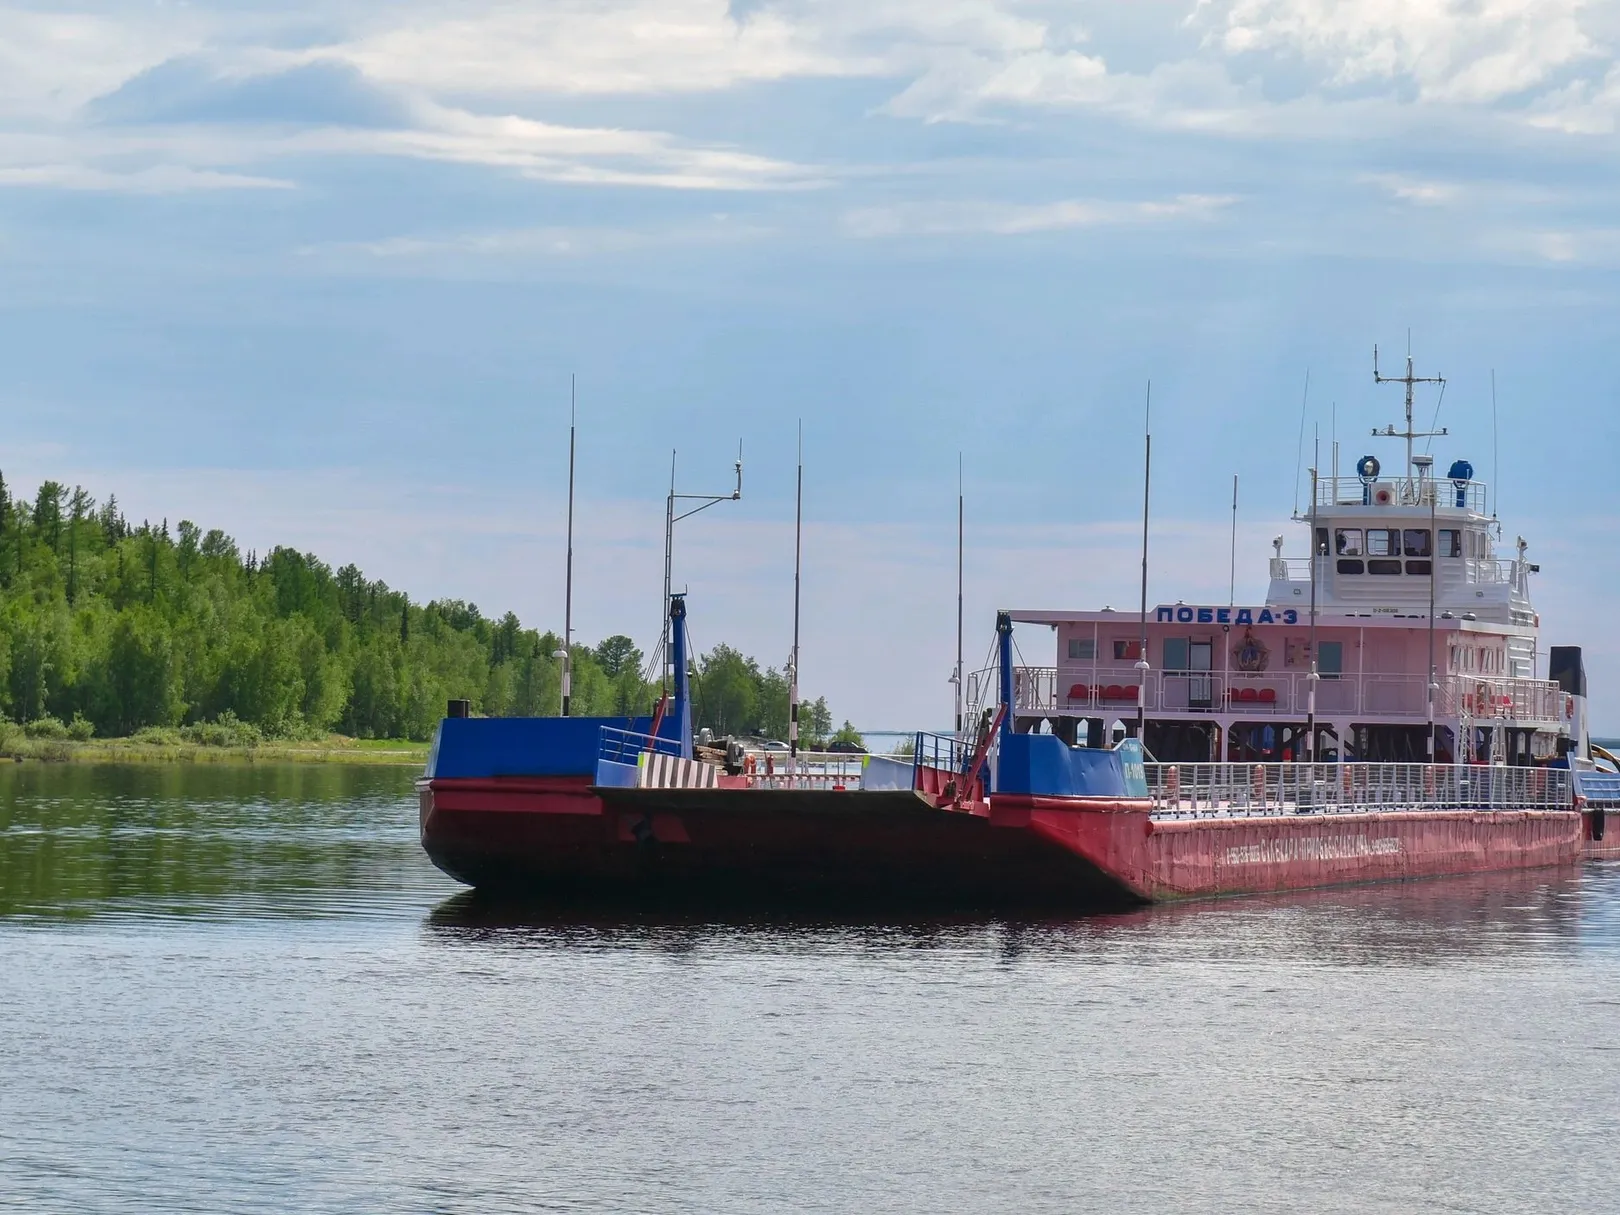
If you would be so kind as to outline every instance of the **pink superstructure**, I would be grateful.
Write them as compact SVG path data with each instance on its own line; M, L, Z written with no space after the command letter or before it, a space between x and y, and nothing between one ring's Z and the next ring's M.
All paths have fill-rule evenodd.
M1355 476L1313 476L1311 505L1299 515L1306 554L1285 557L1283 537L1275 539L1268 587L1263 603L1170 603L1150 607L1144 624L1138 611L1013 610L1013 621L1051 626L1056 648L1051 665L1020 667L1015 674L1014 729L1052 731L1073 744L1099 746L1142 723L1141 734L1150 757L1165 762L1273 761L1478 762L1524 765L1587 752L1579 650L1541 650L1529 583L1536 571L1521 537L1504 557L1487 488L1464 460L1438 478L1431 458L1411 453L1411 394L1408 380L1408 430L1376 432L1409 441L1407 475L1386 478L1374 456L1360 459ZM988 702L985 672L980 674L971 700Z

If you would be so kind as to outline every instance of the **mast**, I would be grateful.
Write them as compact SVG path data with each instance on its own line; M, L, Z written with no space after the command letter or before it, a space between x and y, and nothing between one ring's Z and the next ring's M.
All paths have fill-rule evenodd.
M1234 474L1233 485L1229 579L1229 608L1235 606L1235 554L1237 531L1239 481L1238 474Z
M1145 446L1141 592L1140 603L1139 630L1140 655L1136 666L1139 676L1136 723L1136 736L1140 741L1145 735L1145 712L1146 686L1149 672L1147 626L1148 564L1148 538L1151 468L1151 379L1147 385L1144 421Z
M1428 655L1429 677L1427 683L1427 760L1432 765L1436 759L1436 725L1435 720L1438 685L1435 649L1436 570L1438 563L1437 505L1438 485L1431 476L1429 480L1431 517L1429 567ZM1456 743L1454 739L1453 750L1455 760Z
M1239 491L1239 475L1234 473L1233 487L1230 564L1229 575L1229 609L1235 607L1235 560ZM1231 647L1230 642L1230 625L1223 624L1221 644L1222 650L1221 686L1220 701L1224 711L1229 712L1230 672ZM1219 735L1215 758L1217 762L1225 762L1227 756L1228 738L1228 726L1217 718L1216 724Z
M1310 667L1307 675L1308 711L1306 756L1309 763L1315 764L1317 749L1316 705L1317 689L1320 678L1317 656L1317 587L1319 556L1316 523L1319 472L1314 466L1311 470L1311 488L1312 500L1309 525L1311 539L1310 546L1310 626L1309 633ZM1317 453L1319 458L1319 441Z
M562 649L561 696L561 716L569 717L571 708L571 603L575 474L575 412L576 396L575 375L570 376L570 429L565 588L565 631Z
M798 754L799 726L800 593L801 587L802 515L802 488L803 472L802 449L802 419L798 433L798 457L796 491L793 639L792 643L789 686L790 700L789 734L790 770L795 766Z
M662 690L667 694L669 690L669 674L672 658L670 651L671 636L670 613L670 603L672 591L672 559L677 450L672 449L671 458L670 489L666 500L666 529L664 555L662 610Z
M669 669L674 657L671 652L671 636L668 607L672 593L673 525L720 502L740 500L742 487L742 441L739 440L737 459L734 466L736 480L734 490L728 494L682 494L676 492L676 451L672 449L670 487L666 500L666 527L664 557L664 610L662 651L664 655L663 689L666 693L669 688ZM681 501L697 501L698 505L680 514L676 514L676 504Z
M959 451L958 538L958 576L956 658L953 681L954 686L955 732L960 739L963 729L963 701L964 595L964 498L962 476L962 457Z
M1413 443L1416 438L1445 437L1449 431L1445 428L1418 433L1414 428L1414 385L1421 383L1446 384L1444 377L1419 377L1414 374L1414 363L1409 347L1406 359L1406 372L1404 376L1385 377L1380 374L1378 366L1378 349L1375 343L1373 355L1375 384L1397 383L1405 385L1405 429L1397 432L1392 425L1387 425L1383 430L1373 429L1372 437L1404 438L1406 445L1406 476L1409 483L1413 477Z

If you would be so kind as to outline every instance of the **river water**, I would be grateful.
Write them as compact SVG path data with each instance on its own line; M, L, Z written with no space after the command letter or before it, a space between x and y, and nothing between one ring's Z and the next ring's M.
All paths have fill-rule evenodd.
M1103 917L1032 921L584 917L481 905L429 866L417 847L410 771L354 767L6 767L0 771L0 1209L35 1212L1482 1211L1620 1210L1620 865L1208 903Z

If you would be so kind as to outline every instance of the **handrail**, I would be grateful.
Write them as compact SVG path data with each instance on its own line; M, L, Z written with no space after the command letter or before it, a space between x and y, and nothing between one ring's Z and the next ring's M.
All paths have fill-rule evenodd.
M1308 710L1309 675L1302 670L1252 672L1230 671L1152 671L1147 680L1146 708L1151 711L1230 711L1260 718L1305 714ZM1014 709L1026 713L1128 713L1135 710L1139 674L1134 668L1082 667L1017 667L1014 673ZM1557 723L1568 719L1565 694L1557 681L1460 674L1442 676L1434 707L1437 717ZM1417 672L1331 672L1317 681L1317 712L1324 715L1363 714L1416 721L1427 718L1427 679ZM970 704L977 705L975 697L990 692L984 678L994 671L970 675Z
M951 735L918 731L913 740L913 769L927 767L945 771L965 772L973 754L973 744Z
M1408 810L1567 810L1573 808L1573 786L1569 769L1510 767L1457 764L1349 763L1149 763L1145 765L1154 817L1171 818L1318 813L1359 813Z
M749 749L744 752L746 765L742 774L746 787L757 789L814 789L818 788L845 789L860 787L867 754L848 752L800 752L795 759L789 752Z
M652 734L647 734L603 725L599 730L599 744L598 755L600 759L633 765L637 763L640 755L646 751L678 757L682 754L678 740Z
M1466 481L1460 491L1450 479L1423 478L1389 475L1380 477L1376 484L1388 486L1392 490L1393 500L1383 505L1428 507L1432 503L1448 510L1462 508L1477 514L1485 514L1488 504L1488 487L1484 482L1476 480ZM1317 479L1316 505L1322 507L1349 506L1364 506L1364 485L1358 476L1327 476ZM1463 498L1462 504L1457 501L1459 491Z

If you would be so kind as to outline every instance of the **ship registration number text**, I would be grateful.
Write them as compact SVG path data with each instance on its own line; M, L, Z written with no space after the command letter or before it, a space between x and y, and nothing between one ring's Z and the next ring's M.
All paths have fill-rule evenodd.
M1273 864L1304 860L1328 861L1385 855L1398 855L1402 848L1397 836L1372 839L1362 836L1306 837L1276 840L1228 848L1224 855L1225 863L1233 865L1254 864Z

